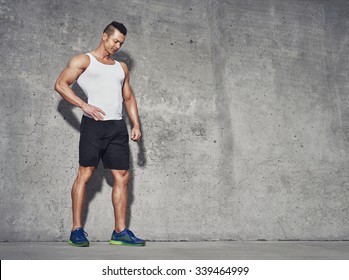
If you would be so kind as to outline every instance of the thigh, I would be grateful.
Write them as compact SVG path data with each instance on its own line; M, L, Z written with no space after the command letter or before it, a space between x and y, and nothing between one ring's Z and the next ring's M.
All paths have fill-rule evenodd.
M129 136L126 125L124 120L119 120L121 121L116 122L115 133L111 137L102 157L104 168L119 170L128 170L129 168L130 151L129 148Z
M90 166L97 167L100 159L100 152L102 143L101 138L102 131L101 130L100 124L96 121L90 118L84 116L81 123L80 130L79 153L79 165L85 167Z

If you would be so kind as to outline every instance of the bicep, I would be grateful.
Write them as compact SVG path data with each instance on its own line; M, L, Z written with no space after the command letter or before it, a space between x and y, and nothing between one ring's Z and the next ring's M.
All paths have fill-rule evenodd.
M129 82L129 79L125 79L122 92L123 93L123 97L125 100L129 100L133 95L132 89Z
M58 83L66 83L69 85L71 85L78 77L82 72L79 71L75 69L72 69L68 67L62 71L57 80Z
M123 85L122 94L123 92L123 97L125 100L129 100L133 95L132 89L130 83L130 75L128 70L126 64L123 63L121 64L125 72L125 77Z

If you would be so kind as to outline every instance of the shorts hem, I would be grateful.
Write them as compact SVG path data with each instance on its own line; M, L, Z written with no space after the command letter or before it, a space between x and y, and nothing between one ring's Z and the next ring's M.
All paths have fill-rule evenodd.
M97 165L86 164L83 164L79 162L79 165L82 167L93 167L97 168L98 167L98 163Z
M121 166L115 167L103 166L105 170L106 169L119 170L127 170L131 169L128 167L124 168L126 167L119 167Z

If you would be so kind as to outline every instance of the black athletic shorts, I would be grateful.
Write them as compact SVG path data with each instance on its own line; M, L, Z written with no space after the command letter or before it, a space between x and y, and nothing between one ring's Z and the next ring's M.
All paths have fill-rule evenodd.
M96 121L90 117L83 116L81 121L80 130L79 153L79 164L86 167L91 166L97 167L100 159L102 159L103 165L105 169L128 170L129 168L129 137L127 128L124 120L116 120Z

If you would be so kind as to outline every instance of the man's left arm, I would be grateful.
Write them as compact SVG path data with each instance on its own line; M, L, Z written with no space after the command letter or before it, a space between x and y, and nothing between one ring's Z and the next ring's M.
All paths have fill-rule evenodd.
M126 64L121 62L122 68L123 68L125 73L125 77L122 92L125 105L127 112L132 122L133 126L131 133L131 140L135 141L139 141L141 137L141 133L140 129L138 113L137 103L135 98L133 92L132 88L130 84L130 75L127 67Z

